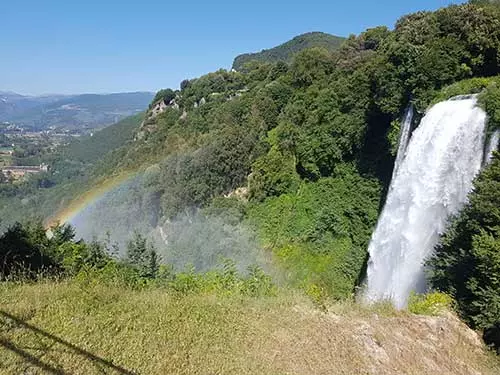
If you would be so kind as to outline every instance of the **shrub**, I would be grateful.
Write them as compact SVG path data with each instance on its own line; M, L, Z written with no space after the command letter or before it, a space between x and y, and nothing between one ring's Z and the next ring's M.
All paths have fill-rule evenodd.
M305 291L307 296L309 296L315 305L322 310L326 310L327 309L326 304L327 297L328 295L326 291L322 288L316 284L311 284L306 287Z
M442 314L442 313L450 310L452 306L453 300L450 296L444 293L437 292L433 292L428 294L420 294L412 293L409 298L408 306L408 310L412 313L420 315L429 315L433 316Z
M495 129L500 129L500 76L496 81L492 81L487 87L484 92L480 97L480 103L484 108L488 115L488 124L490 130Z
M243 280L243 294L254 297L261 296L268 296L275 295L276 291L276 287L272 280L272 278L265 273L260 267L256 266L249 266L248 270L249 272L248 276Z
M159 91L158 91L153 100L150 106L151 107L154 103L155 105L158 101L162 100L166 103L169 104L171 100L175 98L176 94L172 89L163 89Z

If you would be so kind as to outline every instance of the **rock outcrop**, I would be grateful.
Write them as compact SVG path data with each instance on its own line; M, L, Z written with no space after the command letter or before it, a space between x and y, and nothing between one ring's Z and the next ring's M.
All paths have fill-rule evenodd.
M167 110L167 108L173 108L178 110L180 107L176 100L178 98L174 98L168 103L163 99L157 102L150 108L146 114L145 118L141 124L138 132L136 135L135 140L140 140L144 138L147 134L156 131L157 127L154 119Z

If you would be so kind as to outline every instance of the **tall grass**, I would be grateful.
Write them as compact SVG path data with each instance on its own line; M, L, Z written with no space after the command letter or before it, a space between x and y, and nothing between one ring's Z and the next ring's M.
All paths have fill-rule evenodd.
M466 327L442 317L419 317L403 312L397 312L385 305L367 308L352 302L327 303L326 309L318 309L307 296L283 289L272 294L251 295L242 289L224 288L233 291L221 293L217 288L191 289L186 293L164 284L133 286L117 281L81 279L36 282L0 282L0 374L315 374L433 374L438 372L442 374L498 373L479 344L472 342ZM231 275L223 282L231 282Z

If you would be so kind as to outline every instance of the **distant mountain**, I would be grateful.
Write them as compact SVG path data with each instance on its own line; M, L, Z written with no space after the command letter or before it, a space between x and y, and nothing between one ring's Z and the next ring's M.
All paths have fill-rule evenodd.
M65 97L61 95L49 95L34 97L36 96L26 96L15 93L14 92L0 91L0 121L8 121L9 119L19 115L30 109L49 104Z
M14 93L0 92L0 121L6 121L40 130L50 128L71 130L94 129L115 123L128 116L136 114L146 109L153 98L154 93L146 92L121 93L109 94L89 94L65 96L55 95L38 97L24 96Z
M290 61L293 55L305 49L315 47L322 47L332 51L338 49L345 39L346 38L335 36L330 34L319 32L310 32L295 37L292 39L276 47L256 53L248 53L237 56L234 61L232 68L238 71L245 63L254 60L265 62Z

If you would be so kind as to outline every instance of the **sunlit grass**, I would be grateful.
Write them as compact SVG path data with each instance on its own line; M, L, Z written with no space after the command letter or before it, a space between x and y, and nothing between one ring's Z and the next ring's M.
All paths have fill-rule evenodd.
M43 281L38 283L0 283L0 374L101 374L350 374L401 373L424 374L442 368L441 374L497 373L487 364L489 360L482 348L473 345L461 331L466 329L442 318L418 317L405 312L397 312L386 304L368 307L352 302L326 302L326 309L318 309L310 298L298 292L283 290L270 297L249 297L236 293L223 295L206 292L179 295L159 286L133 290L118 284ZM382 348L386 354L376 354Z

